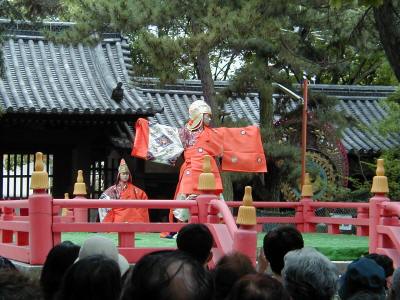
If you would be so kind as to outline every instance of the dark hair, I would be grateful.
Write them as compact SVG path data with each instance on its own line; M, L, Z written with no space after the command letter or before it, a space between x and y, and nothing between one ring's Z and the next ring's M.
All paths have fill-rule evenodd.
M287 292L279 281L266 274L251 274L243 277L235 284L227 300L291 300Z
M61 287L57 295L56 299L61 300L116 300L119 298L121 287L120 270L117 263L113 260L100 255L93 256L89 256L73 264L67 271L62 281Z
M213 245L213 238L211 233L207 226L203 224L188 224L181 229L178 234L176 241L178 249L185 252L191 256L202 264L206 263Z
M17 270L14 264L8 259L2 256L0 256L0 270L6 269L7 270Z
M394 270L393 261L389 256L381 254L372 253L367 255L366 255L363 257L368 258L374 260L375 262L383 268L385 273L385 277L389 277L389 276L393 275Z
M265 256L268 261L273 272L280 275L282 270L284 266L284 257L286 253L292 250L304 248L304 243L303 238L300 232L295 228L291 226L280 226L272 230L264 236L263 244L263 248Z
M178 251L163 251L148 254L142 257L137 263L129 275L122 293L121 300L128 300L132 299L139 300L183 300L187 299L196 300L206 300L213 299L213 294L214 288L212 278L208 272L200 263L184 252Z
M217 264L213 271L213 275L216 287L216 299L224 299L227 297L235 283L242 277L248 274L252 274L257 273L249 258L241 253L235 252L224 256Z
M40 283L43 293L44 299L48 300L52 299L59 288L63 277L66 271L74 262L78 256L80 247L69 241L65 241L51 248L48 254L41 273L40 279Z
M21 273L14 270L0 269L0 299L15 300L38 300L42 299L39 285L34 281L26 275Z
M360 291L351 296L348 300L385 300L386 298L384 294L375 293L370 291Z

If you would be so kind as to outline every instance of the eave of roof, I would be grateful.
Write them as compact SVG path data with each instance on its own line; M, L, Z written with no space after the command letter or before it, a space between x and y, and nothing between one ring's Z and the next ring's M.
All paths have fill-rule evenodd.
M161 110L161 106L156 108L142 92L131 84L126 66L130 62L129 47L125 38L117 34L105 34L103 42L92 48L81 44L75 45L62 45L47 41L40 32L18 28L13 31L9 28L8 35L3 44L5 75L0 81L0 109L6 113L70 114L123 116L130 118L136 115L153 115ZM119 104L110 98L112 91L116 86L118 82L123 82L124 98ZM70 26L60 24L56 26Z

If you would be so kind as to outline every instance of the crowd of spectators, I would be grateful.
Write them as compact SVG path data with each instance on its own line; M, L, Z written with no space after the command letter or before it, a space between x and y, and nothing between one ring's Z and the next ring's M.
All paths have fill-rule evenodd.
M384 300L400 300L400 269L394 270L392 260L386 255L371 254L361 257L350 263L344 274L338 274L336 267L328 258L313 248L305 247L302 234L292 226L281 226L272 230L265 235L262 248L258 256L257 266L254 266L248 257L240 253L231 253L213 260L212 248L214 243L212 235L208 227L202 224L188 224L181 229L177 237L177 250L156 251L143 256L134 266L130 266L110 239L99 236L90 237L80 246L66 241L54 247L49 253L38 281L16 269L12 262L0 256L0 300L153 300L333 300L337 299L346 300ZM211 261L217 261L215 265Z

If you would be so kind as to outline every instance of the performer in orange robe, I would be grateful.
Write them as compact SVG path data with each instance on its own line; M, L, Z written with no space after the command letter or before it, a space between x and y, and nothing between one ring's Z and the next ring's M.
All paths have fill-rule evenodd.
M211 109L204 100L196 100L189 106L189 120L185 127L179 129L159 124L150 124L144 119L139 119L136 123L136 133L131 155L156 162L173 165L182 152L184 153L184 161L180 169L179 180L175 195L175 199L193 199L200 193L197 189L199 176L202 172L204 154L212 156L211 167L216 179L216 188L214 193L218 195L222 193L223 189L219 170L226 171L251 172L266 172L266 162L259 127L255 126L250 126L238 128L228 128L224 127L216 128L209 127L211 116ZM174 209L174 216L181 221L186 221L189 216L188 211L183 209ZM217 165L218 158L222 158L221 166Z
M133 199L144 200L149 199L144 191L132 184L132 177L124 159L121 159L120 165L118 169L117 184L113 185L103 192L99 199ZM148 209L140 208L99 208L100 222L149 222L149 218Z

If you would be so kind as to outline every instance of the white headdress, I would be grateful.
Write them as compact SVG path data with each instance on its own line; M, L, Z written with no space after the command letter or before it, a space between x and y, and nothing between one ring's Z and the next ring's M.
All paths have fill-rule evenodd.
M189 107L189 118L190 118L187 125L187 128L192 131L198 129L203 123L203 115L206 114L211 114L211 109L209 105L203 100L195 100Z

